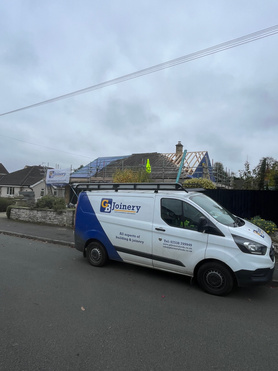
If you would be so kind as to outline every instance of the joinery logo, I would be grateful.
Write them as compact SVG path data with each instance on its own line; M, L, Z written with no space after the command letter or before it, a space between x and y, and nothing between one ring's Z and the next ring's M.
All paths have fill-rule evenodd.
M100 212L107 213L111 213L111 211L124 213L135 214L139 212L141 208L141 206L129 204L126 204L122 202L116 202L112 200L114 199L103 198L101 201L100 208Z

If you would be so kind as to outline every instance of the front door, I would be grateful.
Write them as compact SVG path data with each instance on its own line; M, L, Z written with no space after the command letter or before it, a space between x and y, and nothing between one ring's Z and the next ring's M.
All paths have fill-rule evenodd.
M153 267L190 275L192 275L195 265L204 258L208 240L208 234L198 232L198 227L201 216L204 216L197 209L185 201L175 198L162 198L156 197L156 201L155 209L161 212L155 212L153 228Z

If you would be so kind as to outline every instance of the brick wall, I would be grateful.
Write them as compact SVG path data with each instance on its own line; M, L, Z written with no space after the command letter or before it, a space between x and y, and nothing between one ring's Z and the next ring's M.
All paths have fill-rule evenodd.
M10 219L23 221L35 223L40 223L61 226L73 228L75 210L64 210L58 213L53 210L39 210L33 209L12 207L10 215Z

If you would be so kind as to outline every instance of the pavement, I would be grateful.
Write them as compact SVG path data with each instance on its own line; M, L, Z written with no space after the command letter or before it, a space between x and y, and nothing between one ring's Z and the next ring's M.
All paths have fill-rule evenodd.
M8 219L5 212L0 212L0 235L3 234L38 240L45 242L63 245L70 247L74 247L74 232L72 228L68 228L64 227L47 225L42 224L19 221ZM278 257L276 253L276 261L275 268L272 281L278 285Z
M64 227L25 222L8 219L5 212L0 212L0 234L10 235L38 240L45 242L63 245L74 247L74 233L72 228L68 228Z

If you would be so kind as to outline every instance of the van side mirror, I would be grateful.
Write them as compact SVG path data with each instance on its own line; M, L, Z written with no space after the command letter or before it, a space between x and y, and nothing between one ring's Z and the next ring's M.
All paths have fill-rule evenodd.
M203 216L202 215L199 219L198 228L198 232L212 234L210 235L224 236L224 234L214 225L207 219Z
M208 222L206 218L203 216L202 215L199 219L198 228L198 232L205 232L208 226Z

